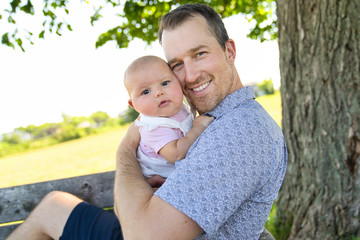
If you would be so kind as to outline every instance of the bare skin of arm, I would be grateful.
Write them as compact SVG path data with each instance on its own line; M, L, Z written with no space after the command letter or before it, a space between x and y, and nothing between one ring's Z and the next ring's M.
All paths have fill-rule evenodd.
M114 188L114 199L115 211L120 221L123 233L125 239L193 239L203 232L202 228L194 221L190 218L171 205L154 195L154 191L143 176L136 157L136 150L139 144L140 136L137 128L132 124L119 146L117 153L117 163ZM150 183L155 185L157 180L151 179L156 182Z
M183 137L176 140L170 142L160 149L159 154L165 158L165 159L174 164L177 161L183 159L186 155L190 147L206 128L206 127L210 125L214 118L205 116L199 116L195 118L193 122L193 126L187 134Z

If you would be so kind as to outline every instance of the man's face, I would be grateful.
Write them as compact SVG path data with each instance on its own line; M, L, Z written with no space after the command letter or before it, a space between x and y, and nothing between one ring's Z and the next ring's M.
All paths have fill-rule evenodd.
M235 81L236 73L234 66L235 54L235 46L232 40L227 41L225 52L222 48L208 28L206 21L202 16L197 16L191 18L172 30L164 30L162 38L162 45L170 67L180 82L185 95L198 111L202 114L211 110L217 106L226 96L239 88Z

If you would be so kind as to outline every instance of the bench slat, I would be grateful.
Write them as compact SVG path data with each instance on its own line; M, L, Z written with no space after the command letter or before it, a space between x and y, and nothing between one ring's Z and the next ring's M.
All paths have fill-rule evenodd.
M113 193L114 171L107 172L82 176L45 182L5 188L0 189L0 223L6 223L25 219L28 215L44 196L51 191L56 190L68 192L73 194L90 203L102 208L111 207L113 206Z

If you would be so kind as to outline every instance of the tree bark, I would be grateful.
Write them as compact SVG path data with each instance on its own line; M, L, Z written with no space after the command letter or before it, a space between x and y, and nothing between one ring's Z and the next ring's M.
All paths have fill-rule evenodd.
M277 8L280 59L281 91L283 114L282 126L287 143L289 156L287 173L277 203L277 214L281 226L289 224L291 228L288 239L349 239L353 236L360 237L360 128L359 124L360 114L360 0L276 0Z

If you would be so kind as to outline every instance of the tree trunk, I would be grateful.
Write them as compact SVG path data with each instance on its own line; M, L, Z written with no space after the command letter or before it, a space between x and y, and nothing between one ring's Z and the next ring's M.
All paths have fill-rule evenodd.
M277 215L283 228L288 224L291 228L288 239L349 239L353 236L360 237L360 128L359 124L360 110L360 0L276 0L278 21L281 83L281 92L283 112L282 126L287 143L289 156L287 173L277 203Z

